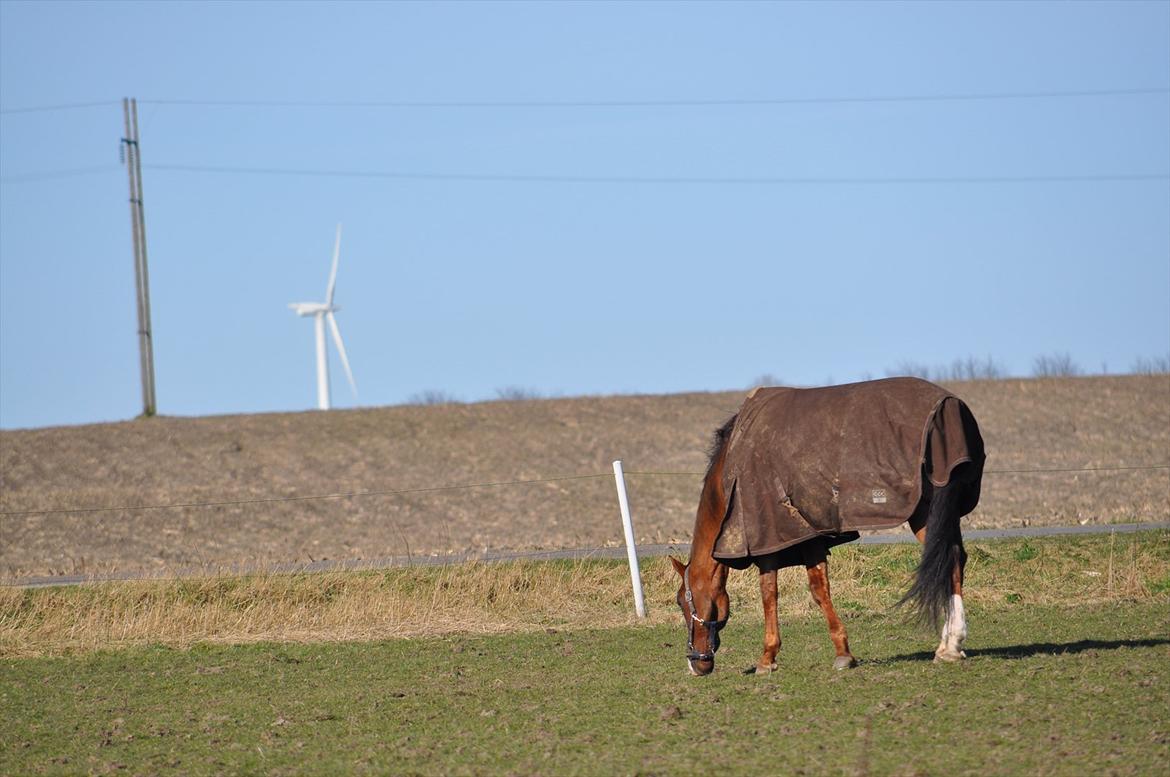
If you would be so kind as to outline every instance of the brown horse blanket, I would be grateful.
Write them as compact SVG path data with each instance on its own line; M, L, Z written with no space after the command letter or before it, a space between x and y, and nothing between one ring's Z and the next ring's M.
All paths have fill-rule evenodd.
M972 461L976 469L959 499L960 515L970 512L978 502L979 482L985 457L983 442L973 415L962 401L937 385L915 378L896 378L821 388L759 388L752 391L742 405L727 442L723 470L724 493L728 495L727 513L712 556L737 567L753 558L781 551L818 536L827 547L859 538L856 530L896 527L910 518L922 497L924 471L934 486L945 486L958 465ZM787 563L800 563L795 555Z

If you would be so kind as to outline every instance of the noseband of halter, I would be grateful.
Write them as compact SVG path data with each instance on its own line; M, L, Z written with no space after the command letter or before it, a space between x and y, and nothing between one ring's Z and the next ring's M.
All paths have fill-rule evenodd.
M700 618L694 605L693 596L689 580L689 564L684 572L684 584L685 600L689 616L688 623L688 638L686 658L690 661L713 661L719 646L718 632L726 625L727 619L717 620L705 620ZM696 622L708 630L708 652L697 652L694 646L694 631Z

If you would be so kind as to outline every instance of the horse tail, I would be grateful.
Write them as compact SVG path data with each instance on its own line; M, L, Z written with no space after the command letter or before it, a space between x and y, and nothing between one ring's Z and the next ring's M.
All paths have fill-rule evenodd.
M963 544L960 522L961 515L959 502L960 490L965 485L959 478L954 477L945 485L940 487L931 485L925 477L925 484L931 489L923 551L912 585L896 606L909 603L916 619L937 631L940 624L949 613L954 589L954 575L960 574L966 555Z

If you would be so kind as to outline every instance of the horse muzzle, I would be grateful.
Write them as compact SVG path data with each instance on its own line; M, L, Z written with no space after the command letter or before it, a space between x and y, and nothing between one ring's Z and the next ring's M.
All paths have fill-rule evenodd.
M727 621L705 621L692 615L694 623L698 623L707 628L708 649L704 651L697 650L694 645L694 631L693 624L690 624L686 657L691 673L697 676L704 676L710 674L714 669L715 655L720 645L719 632Z
M713 657L701 658L692 658L688 655L687 660L688 671L694 676L705 676L711 674L714 670L715 665Z

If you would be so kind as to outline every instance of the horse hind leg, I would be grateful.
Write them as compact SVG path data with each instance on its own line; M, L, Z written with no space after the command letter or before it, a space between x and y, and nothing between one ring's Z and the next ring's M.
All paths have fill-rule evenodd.
M836 613L831 601L828 573L828 562L827 558L806 566L811 594L814 601L821 609L826 619L830 634L836 653L836 657L833 665L835 669L842 670L857 666L857 662L850 652L846 630Z
M949 541L950 546L951 566L949 571L951 595L946 610L946 617L941 629L940 642L935 652L935 662L958 662L967 657L961 646L968 635L962 592L964 569L967 558L958 526L958 516L954 513L953 504L949 494L940 494L943 498L935 508L945 510L944 521L954 521L955 526L935 524L937 528L952 534ZM910 526L919 542L925 546L927 541L928 519L927 510L920 510L910 519ZM949 486L943 488L949 490Z
M942 628L940 643L935 652L935 662L955 662L967 658L966 654L962 649L962 644L968 635L962 593L963 571L966 559L966 554L960 544L954 563L952 574L952 594L945 621Z

